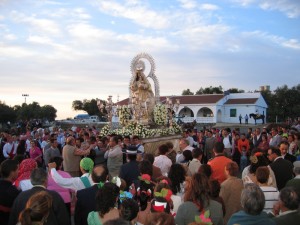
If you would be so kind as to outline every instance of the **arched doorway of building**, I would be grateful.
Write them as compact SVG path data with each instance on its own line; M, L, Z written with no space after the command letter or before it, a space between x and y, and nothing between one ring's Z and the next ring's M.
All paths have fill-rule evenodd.
M197 117L214 117L213 111L207 107L204 107L200 109L197 114Z

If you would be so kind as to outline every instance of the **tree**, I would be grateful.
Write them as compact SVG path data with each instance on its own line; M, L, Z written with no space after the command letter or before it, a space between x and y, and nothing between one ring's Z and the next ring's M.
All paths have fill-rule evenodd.
M7 123L8 121L13 122L16 120L17 116L13 108L8 106L4 103L3 104L0 100L0 123Z
M83 110L87 112L90 115L95 115L99 114L99 110L97 105L97 101L96 99L86 100L86 98L83 102Z
M93 99L89 100L85 99L82 101L78 100L74 100L72 103L72 109L74 109L76 111L81 110L85 111L90 115L97 115L100 117L101 117L108 113L106 113L105 108L102 114L99 110L97 105L98 99ZM106 105L106 101L102 100L99 101L103 102L105 106Z
M57 111L53 106L49 105L46 105L42 106L40 110L41 114L41 117L43 120L54 121L57 116L56 113Z
M265 100L268 106L268 114L267 112L268 117L267 119L271 122L275 122L276 120L280 122L284 122L288 117L293 119L298 117L299 116L300 106L300 84L297 85L289 89L287 85L285 85L277 88L273 93L269 91L261 91L261 93Z
M185 89L187 90L183 90L182 95L194 95L194 93L189 90L191 89Z
M229 93L245 93L245 91L243 90L241 90L237 88L231 88L227 90Z
M57 110L51 105L46 105L41 107L39 103L37 102L33 102L30 104L23 103L20 107L19 105L15 105L13 108L17 116L18 120L24 120L38 119L51 121L55 120Z
M207 94L221 94L223 93L222 88L223 90L222 86L216 87L214 87L210 86L210 87L203 88L201 87L196 93L196 95Z
M79 110L83 110L83 105L82 101L78 100L74 100L72 103L72 109L76 110L75 111Z
M196 91L195 95L202 95L204 90L202 87L197 91Z

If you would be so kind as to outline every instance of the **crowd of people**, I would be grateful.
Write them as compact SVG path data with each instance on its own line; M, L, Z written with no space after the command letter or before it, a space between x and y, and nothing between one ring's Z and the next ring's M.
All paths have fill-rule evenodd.
M216 225L251 224L297 224L300 218L299 206L300 198L300 134L297 130L274 126L270 129L257 127L252 131L251 127L246 134L238 130L210 128L199 131L197 129L185 130L178 144L179 149L174 148L175 142L168 141L160 144L156 152L145 151L141 138L137 136L121 136L117 135L99 136L99 131L95 128L73 128L65 130L58 128L50 130L35 127L22 134L1 132L0 159L0 224L7 225L54 224L97 225L121 224L142 225L163 224L167 225L212 224Z

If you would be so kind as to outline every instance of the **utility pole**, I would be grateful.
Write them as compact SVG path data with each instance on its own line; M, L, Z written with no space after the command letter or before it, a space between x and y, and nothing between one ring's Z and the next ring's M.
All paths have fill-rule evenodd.
M29 94L22 94L22 98L23 96L25 99L25 103L26 105L26 97L29 97Z

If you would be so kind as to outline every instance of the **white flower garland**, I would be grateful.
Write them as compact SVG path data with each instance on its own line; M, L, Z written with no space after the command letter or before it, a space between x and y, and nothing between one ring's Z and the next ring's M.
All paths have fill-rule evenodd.
M113 134L117 135L128 136L137 135L142 138L151 138L157 136L166 136L170 135L181 134L182 130L180 126L175 122L173 122L173 126L168 128L156 129L149 129L145 126L144 125L132 122L129 122L126 126L120 129L111 130L109 125L104 126L100 132L100 136L104 136Z
M123 106L121 106L118 110L119 123L123 126L126 126L128 123L131 115L131 111L129 107L125 105Z
M167 123L167 112L168 114L166 106L161 104L159 104L154 107L153 115L154 113L154 122L158 125L166 125Z

